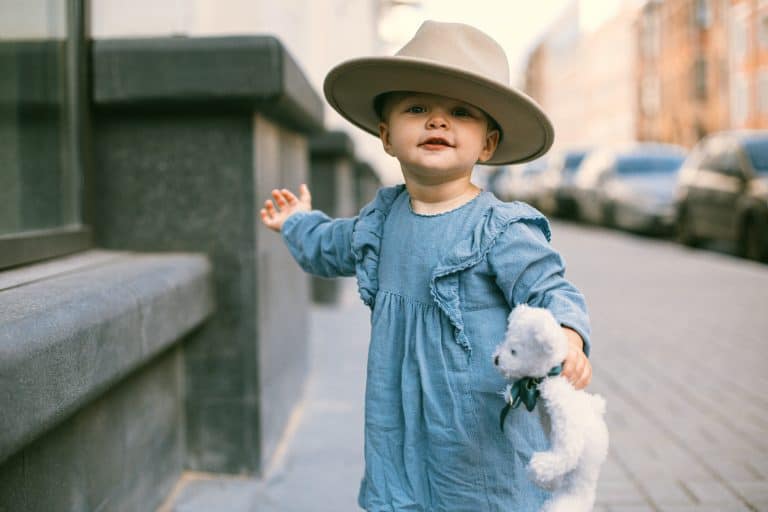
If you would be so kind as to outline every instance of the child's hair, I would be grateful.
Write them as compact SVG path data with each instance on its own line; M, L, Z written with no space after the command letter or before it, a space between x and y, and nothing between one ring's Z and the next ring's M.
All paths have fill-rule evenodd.
M391 105L403 97L412 93L408 91L390 91L378 95L374 97L373 106L379 120L386 123L389 115L389 109ZM502 135L502 130L496 121L482 109L479 109L485 116L488 126L489 131L496 130L499 132L499 140L501 140Z

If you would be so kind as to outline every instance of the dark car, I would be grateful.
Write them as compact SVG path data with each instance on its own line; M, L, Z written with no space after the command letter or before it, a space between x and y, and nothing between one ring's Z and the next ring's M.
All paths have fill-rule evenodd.
M644 142L613 148L605 148L593 151L580 166L574 181L576 198L580 219L591 223L621 227L635 231L656 231L671 230L675 220L673 200L676 182L676 174L686 155L684 148L674 145Z
M768 260L768 130L722 132L711 135L700 141L684 164L680 174L677 193L677 237L683 243L694 246L706 240L726 241L734 244L740 254L749 258L762 261Z
M574 192L574 177L579 166L590 150L586 148L580 148L555 152L550 157L545 168L537 179L539 193L537 199L537 206L543 211L550 214L563 217L576 217L577 213Z

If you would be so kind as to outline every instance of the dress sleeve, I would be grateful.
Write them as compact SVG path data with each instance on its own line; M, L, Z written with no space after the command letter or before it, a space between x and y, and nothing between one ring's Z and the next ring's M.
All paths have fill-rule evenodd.
M497 282L511 308L521 303L549 309L560 324L578 332L584 342L584 352L588 357L591 349L590 332L590 325L585 301L583 296L574 285L564 278L565 266L561 255L551 247L544 233L536 224L525 222L512 222L500 236L489 252L488 260Z
M284 222L281 233L283 239L293 257L304 271L322 277L329 277L351 276L355 274L355 261L351 245L353 228L357 217L332 219L320 210L314 210L310 212L298 212L291 215Z

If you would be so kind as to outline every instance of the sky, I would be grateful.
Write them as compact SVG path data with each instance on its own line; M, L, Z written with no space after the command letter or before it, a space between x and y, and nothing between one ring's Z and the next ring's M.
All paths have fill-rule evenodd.
M629 0L432 0L421 0L421 6L416 8L405 6L393 9L391 16L384 24L382 36L392 44L391 54L405 43L425 19L452 22L463 22L479 28L495 39L506 51L510 64L512 82L518 79L525 57L532 46L570 2L579 2L580 23L583 30L588 31L595 29L603 21L611 17L617 10L622 1L634 1Z

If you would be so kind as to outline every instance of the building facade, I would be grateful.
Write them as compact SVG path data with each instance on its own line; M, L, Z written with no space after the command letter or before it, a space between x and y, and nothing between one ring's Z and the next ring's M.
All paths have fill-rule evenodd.
M617 13L594 30L586 32L581 29L579 2L572 2L544 35L542 41L530 55L527 63L525 84L526 92L539 102L552 120L556 133L555 148L563 148L604 144L619 144L635 140L634 40L630 30L637 11L632 3L625 4Z
M711 132L729 127L728 8L727 2L707 0L654 1L646 2L636 23L637 45L637 138L641 140L669 142L691 147L700 139Z
M728 59L728 73L731 79L731 87L729 96L730 114L729 120L731 128L768 128L768 3L764 0L731 0L723 3L730 8L728 19L729 46Z

